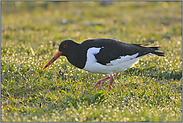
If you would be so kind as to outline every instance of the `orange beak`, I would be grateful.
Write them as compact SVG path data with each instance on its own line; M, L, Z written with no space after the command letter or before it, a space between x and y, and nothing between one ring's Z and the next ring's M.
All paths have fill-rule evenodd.
M58 51L54 57L44 66L42 70L44 70L48 67L58 58L62 55L62 52Z

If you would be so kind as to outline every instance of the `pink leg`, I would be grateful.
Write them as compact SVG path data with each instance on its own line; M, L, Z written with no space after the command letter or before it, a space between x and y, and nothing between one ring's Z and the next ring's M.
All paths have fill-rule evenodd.
M114 80L114 79L113 75L110 75L110 80L109 84L108 91L110 91L111 86Z
M100 88L101 84L105 81L110 78L109 87L108 89L109 91L114 80L113 76L116 74L114 72L113 74L102 79L97 81L97 82L92 89L92 90L96 88L97 86L98 85L99 85L98 88Z
M98 86L96 85L100 85L98 87L99 89L102 83L103 82L110 78L110 76L108 76L102 79L97 81L97 82L92 89L92 90L96 88Z

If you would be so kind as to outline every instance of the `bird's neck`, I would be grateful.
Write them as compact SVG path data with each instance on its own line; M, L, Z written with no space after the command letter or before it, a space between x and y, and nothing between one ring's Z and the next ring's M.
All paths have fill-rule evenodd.
M82 51L85 50L79 46L81 45L78 45L77 48L74 49L71 53L66 56L69 62L75 66L81 69L84 68L86 60L86 51Z

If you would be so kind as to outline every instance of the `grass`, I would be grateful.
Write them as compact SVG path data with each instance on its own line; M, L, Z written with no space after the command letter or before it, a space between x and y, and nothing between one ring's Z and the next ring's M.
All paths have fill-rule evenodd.
M1 55L1 121L4 122L96 122L137 122L141 121L162 122L169 122L171 121L182 122L182 40L182 32L181 15L182 2L113 2L112 5L102 6L100 2L18 2L8 2L4 1L2 2ZM108 38L117 39L126 42L132 43L151 44L148 46L161 46L161 51L165 52L165 57L152 56L146 56L140 59L138 64L131 68L123 72L118 73L110 91L107 91L108 85L108 81L102 84L102 89L91 90L97 80L105 77L107 75L87 72L72 66L64 56L60 58L46 70L42 71L43 67L48 61L58 50L58 46L61 41L67 39L73 39L79 43L90 38Z

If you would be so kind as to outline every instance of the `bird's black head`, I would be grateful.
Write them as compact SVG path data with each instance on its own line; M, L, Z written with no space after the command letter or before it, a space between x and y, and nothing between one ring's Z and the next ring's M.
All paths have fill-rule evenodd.
M59 46L59 51L63 54L61 55L66 56L74 50L77 46L78 45L80 45L72 40L65 40L61 42Z
M60 43L59 48L59 50L53 58L44 66L43 71L45 69L52 64L55 60L61 56L66 56L66 57L70 56L74 53L75 49L79 48L78 47L76 47L80 45L75 42L71 40L64 40L64 41Z

